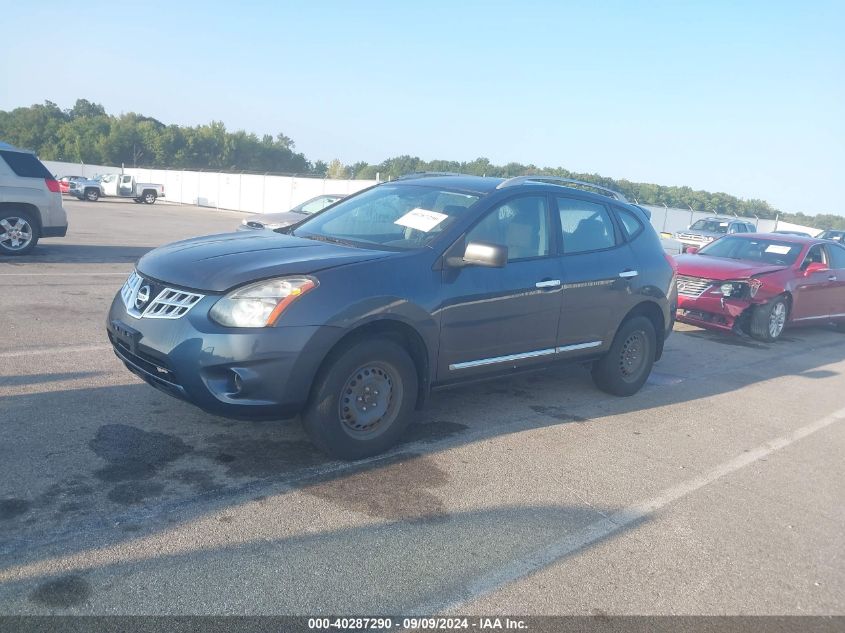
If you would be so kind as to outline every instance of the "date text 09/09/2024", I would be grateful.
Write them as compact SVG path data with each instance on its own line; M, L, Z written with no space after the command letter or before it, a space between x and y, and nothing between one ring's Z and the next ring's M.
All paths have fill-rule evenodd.
M381 631L406 629L415 630L458 630L462 629L495 630L527 630L527 625L524 620L498 617L478 617L474 618L460 617L413 617L398 619L383 617L354 617L344 618L308 618L308 628L314 630L366 630Z

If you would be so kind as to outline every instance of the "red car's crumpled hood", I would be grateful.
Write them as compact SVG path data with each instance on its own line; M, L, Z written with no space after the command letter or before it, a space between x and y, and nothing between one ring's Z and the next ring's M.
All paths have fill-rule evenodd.
M695 254L687 254L674 257L678 266L678 274L715 280L736 280L749 278L753 276L782 270L788 267L783 265L769 265L743 260L738 260Z

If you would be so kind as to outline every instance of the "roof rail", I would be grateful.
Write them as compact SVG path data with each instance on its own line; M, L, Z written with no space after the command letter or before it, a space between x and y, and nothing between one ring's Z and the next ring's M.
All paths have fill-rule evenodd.
M420 178L444 176L464 176L468 175L455 172L431 171L424 171L422 172L414 172L397 177L393 179L394 182L400 180Z
M628 202L624 195L618 192L602 186L587 182L574 179L553 176L535 175L513 177L505 180L498 185L496 189L500 189L525 182L547 182L565 184L573 184L598 190L602 194L613 198L621 202Z

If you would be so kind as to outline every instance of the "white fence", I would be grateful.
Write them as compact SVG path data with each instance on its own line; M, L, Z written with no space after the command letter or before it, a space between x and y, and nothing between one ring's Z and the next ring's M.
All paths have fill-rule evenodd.
M285 211L302 202L321 194L350 194L375 184L375 180L346 180L254 174L135 168L124 168L109 166L43 161L49 170L57 176L70 175L92 177L99 174L123 172L134 176L138 181L162 184L165 189L165 201L231 210L261 213Z
M136 168L124 168L124 172L133 175L140 181L165 185L165 201L209 207L257 213L285 211L302 202L321 194L350 194L375 184L375 180L342 180L285 176ZM644 205L652 211L651 221L656 230L673 233L685 229L695 221L716 214L659 206ZM98 174L121 172L121 167L43 161L49 170L58 176L73 175L92 177ZM758 227L761 232L776 230L794 230L816 235L819 229L768 219L743 218Z
M699 219L713 216L718 214L692 211L688 209L670 208L660 206L642 205L650 210L652 214L651 221L657 231L674 233L685 229ZM815 235L821 232L820 229L790 223L777 220L750 218L744 217L743 219L756 226L759 232L767 232L775 230L791 230L805 232L811 235Z

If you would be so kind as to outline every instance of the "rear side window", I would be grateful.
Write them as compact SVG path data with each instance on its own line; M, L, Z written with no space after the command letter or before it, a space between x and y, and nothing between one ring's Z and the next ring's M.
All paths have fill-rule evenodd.
M836 269L845 269L845 247L833 246L827 246L831 262L829 267Z
M0 150L0 155L16 175L21 177L53 179L53 176L46 168L33 154L22 152L16 152L5 150Z
M643 229L643 225L637 217L632 213L624 209L616 209L617 213L622 225L626 237L630 240L637 236Z
M607 249L616 245L616 240L614 228L609 212L604 205L572 198L557 197L557 201L562 231L562 241L564 254L582 253Z

